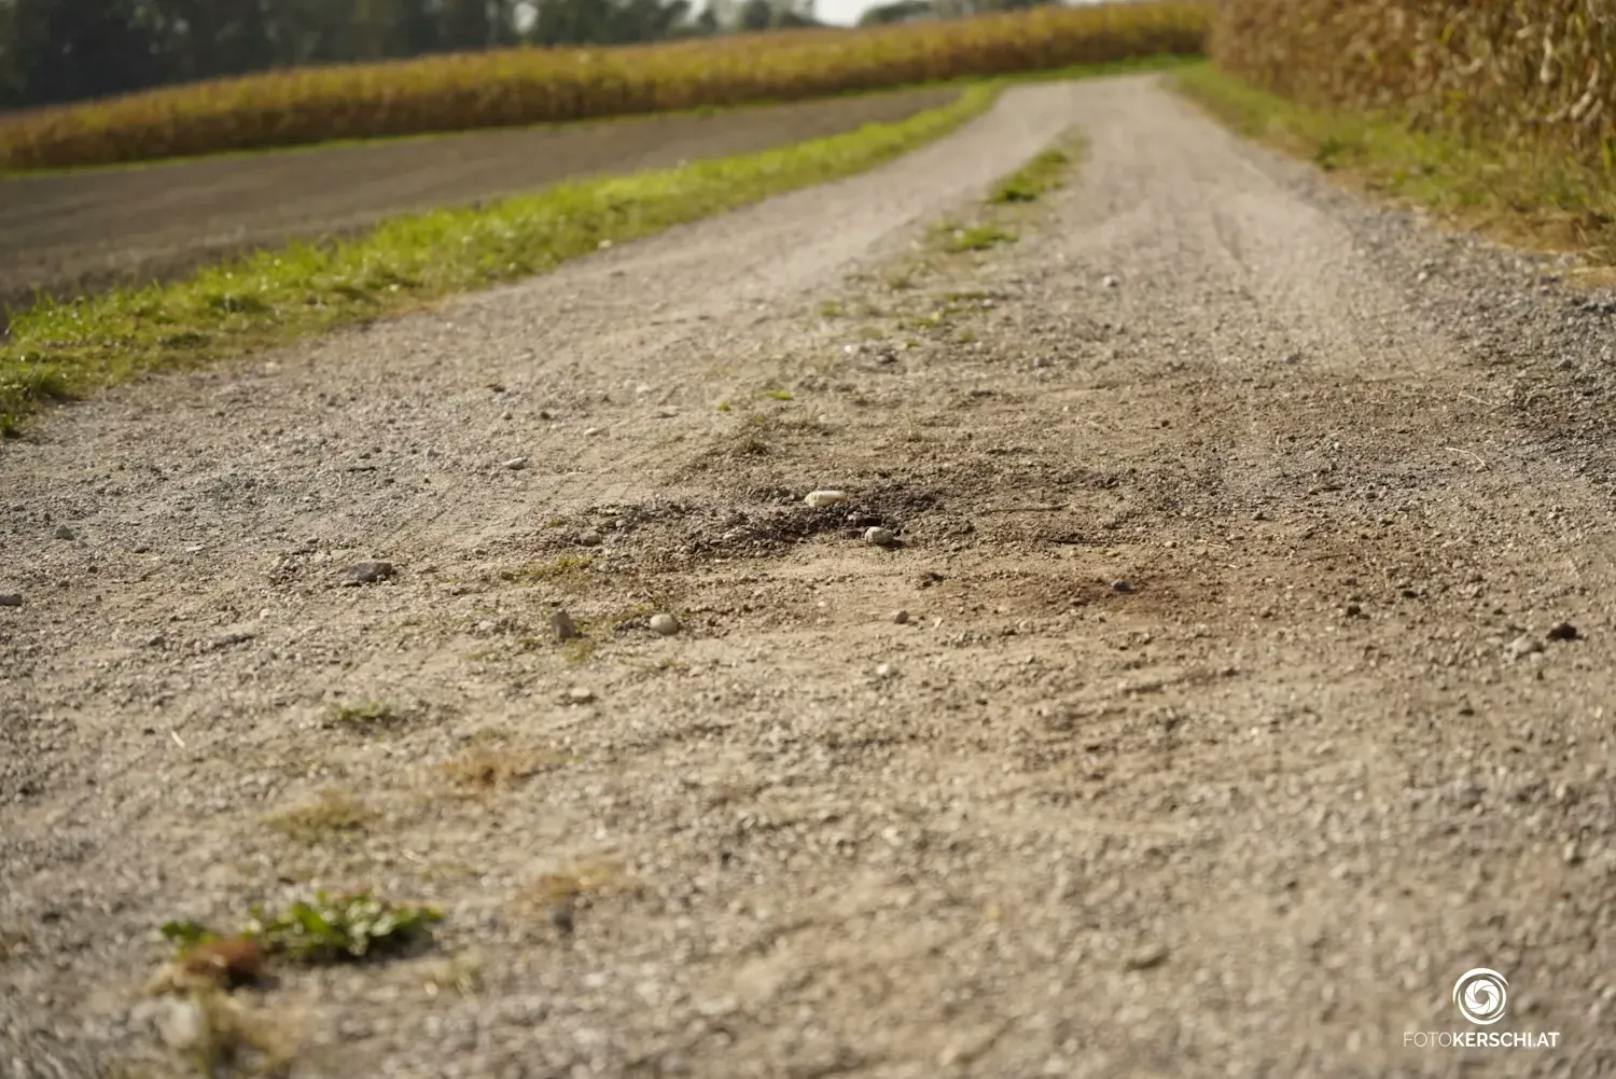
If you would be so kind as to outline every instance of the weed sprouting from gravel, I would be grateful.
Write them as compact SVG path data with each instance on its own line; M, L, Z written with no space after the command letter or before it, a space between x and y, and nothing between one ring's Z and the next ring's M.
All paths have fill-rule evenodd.
M328 725L363 732L372 732L395 725L403 719L401 712L389 703L380 701L366 701L333 706L328 718Z
M990 194L988 201L994 204L1033 202L1061 184L1066 169L1073 161L1073 156L1064 149L1053 147L1038 154L1020 169L999 181Z
M254 907L241 932L223 935L196 921L173 920L160 928L163 938L179 947L175 963L166 983L169 988L192 988L206 984L226 987L256 980L270 959L279 957L310 964L345 962L396 953L429 935L430 927L443 919L435 908L396 903L362 892L333 897L322 890L307 900L297 900L278 913Z
M366 893L334 897L318 891L312 900L294 902L277 914L255 909L243 935L261 943L267 953L310 964L345 962L397 953L430 934L430 927L442 920L442 913L431 907L395 904Z

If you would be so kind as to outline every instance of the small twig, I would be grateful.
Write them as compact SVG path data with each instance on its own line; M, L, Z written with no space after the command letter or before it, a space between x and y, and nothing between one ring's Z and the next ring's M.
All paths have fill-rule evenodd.
M1474 459L1477 465L1476 472L1486 471L1489 467L1484 458L1472 451L1458 447L1450 446L1444 446L1443 449L1450 452L1464 454Z

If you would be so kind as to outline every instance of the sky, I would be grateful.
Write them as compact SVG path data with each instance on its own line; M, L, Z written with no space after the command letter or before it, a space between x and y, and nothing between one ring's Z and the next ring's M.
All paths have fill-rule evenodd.
M865 10L875 5L880 0L815 0L815 16L822 21L843 25L853 25Z
M864 11L888 0L815 0L815 16L822 21L842 25L850 25L855 24ZM1101 2L1105 0L1062 0L1069 5L1081 5Z

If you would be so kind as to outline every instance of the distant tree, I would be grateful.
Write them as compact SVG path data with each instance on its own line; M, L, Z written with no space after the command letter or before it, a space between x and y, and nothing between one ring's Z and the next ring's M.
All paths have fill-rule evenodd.
M437 14L437 8L433 0L395 0L396 24L394 30L395 46L398 56L416 56L436 50L442 46L443 37Z
M539 6L536 21L526 37L534 43L548 45L631 43L658 40L669 36L689 17L689 0L546 0Z
M488 0L444 0L441 28L442 41L446 48L458 50L472 50L485 48L494 41L495 27Z
M768 29L774 24L774 9L769 0L746 0L739 9L738 28L744 31L754 32Z
M744 0L739 9L735 28L745 31L752 32L776 28L807 27L823 25L814 16L814 0Z
M4 18L5 74L1 76L14 104L31 104L109 95L152 84L163 79L157 38L144 5L135 0L7 0Z

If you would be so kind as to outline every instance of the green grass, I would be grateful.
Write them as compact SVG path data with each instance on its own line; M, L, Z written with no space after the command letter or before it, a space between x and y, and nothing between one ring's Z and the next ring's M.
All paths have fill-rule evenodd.
M1035 156L1022 167L999 181L990 193L989 202L999 204L1032 202L1061 185L1067 168L1073 161L1072 155L1059 147L1052 147Z
M1201 63L1184 69L1175 77L1178 88L1238 132L1309 159L1346 180L1389 196L1431 208L1462 225L1483 229L1507 241L1544 249L1576 251L1600 267L1616 264L1616 177L1563 155L1536 153L1409 128L1396 113L1365 113L1309 107L1266 92Z

